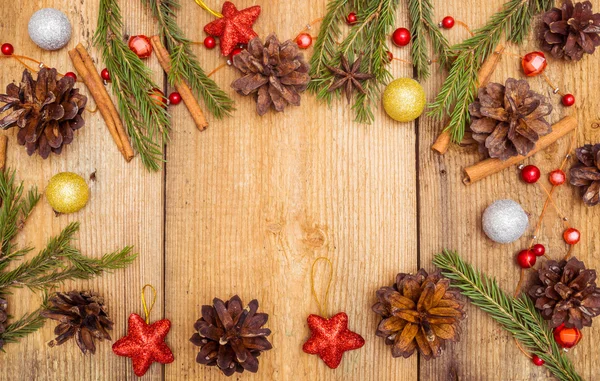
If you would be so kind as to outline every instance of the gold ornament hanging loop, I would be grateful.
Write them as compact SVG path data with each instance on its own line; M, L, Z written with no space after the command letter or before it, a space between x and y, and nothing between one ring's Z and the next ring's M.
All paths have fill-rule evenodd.
M141 293L141 298L144 312L145 316L145 320L146 324L150 324L150 314L154 306L156 301L157 295L156 289L151 285L147 284L143 286ZM148 286L152 291L153 293L153 298L150 307L148 308L145 297L145 291Z
M319 309L320 316L325 316L327 309L327 301L330 289L331 284L333 279L333 264L328 258L324 257L318 257L313 263L311 269L311 275L310 279L311 283L311 291L312 295L316 302ZM329 277L322 302L319 299L317 293L315 289L315 278L314 274L316 266L319 261L324 261L327 263L329 270Z
M195 0L195 1L200 7L204 9L212 15L218 18L222 18L223 16L222 14L218 12L213 10L202 0Z

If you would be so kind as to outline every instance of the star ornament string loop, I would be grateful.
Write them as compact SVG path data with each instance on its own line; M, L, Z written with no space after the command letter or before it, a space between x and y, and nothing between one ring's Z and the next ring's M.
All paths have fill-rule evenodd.
M155 288L151 285L149 284L145 284L147 285L144 285L141 291L141 299L144 312L145 316L145 320L146 324L149 324L150 320L150 314L155 304L157 296L157 292ZM152 301L149 308L148 309L145 294L146 288L150 288L153 292L153 296Z
M316 302L319 309L319 313L321 316L325 316L327 309L327 301L333 279L333 264L328 258L324 257L318 257L313 263L311 269L311 275L310 279L311 287L311 291L312 295ZM315 288L315 271L316 265L321 261L326 262L328 269L328 280L323 299L320 301Z
M222 14L218 12L211 9L204 1L200 0L195 0L196 3L202 8L208 12L212 15L218 18L222 18L223 16Z

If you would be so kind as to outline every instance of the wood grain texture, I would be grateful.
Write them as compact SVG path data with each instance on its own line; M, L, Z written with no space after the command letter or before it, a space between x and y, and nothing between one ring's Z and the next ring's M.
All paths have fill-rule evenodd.
M153 283L160 295L151 319L169 318L174 326L166 340L175 353L175 362L167 367L153 365L143 380L226 380L217 370L194 363L197 350L188 340L202 305L237 294L246 302L258 298L261 311L269 313L274 349L260 356L259 373L234 377L246 380L432 380L547 380L548 372L533 366L518 350L508 335L484 313L469 305L460 343L452 344L436 361L394 359L381 339L373 335L379 320L371 310L377 288L392 283L397 272L415 272L420 266L432 271L431 256L445 247L459 250L467 260L498 279L505 290L514 291L519 275L512 256L526 244L526 238L512 245L498 245L484 238L479 217L486 206L498 198L512 198L521 203L536 221L545 197L541 188L520 183L515 167L468 187L462 184L462 168L480 160L475 150L452 147L444 157L429 150L443 125L424 116L415 124L395 124L379 110L373 126L356 125L351 111L343 102L327 107L305 93L301 106L257 117L253 100L236 95L229 85L239 74L229 66L214 75L216 82L233 96L238 105L233 117L219 121L209 117L209 129L198 132L185 106L172 107L173 135L166 152L167 163L165 173L148 174L137 158L127 165L116 148L99 114L86 113L86 126L60 157L29 158L9 131L8 166L17 169L20 178L42 190L51 176L66 169L87 176L96 170L97 181L91 183L92 197L87 207L76 215L56 217L43 199L18 240L39 247L74 219L83 222L78 244L85 253L96 256L132 243L141 257L129 268L93 281L66 284L63 289L92 288L106 296L115 325L113 339L124 336L129 313L142 313L138 292L145 283ZM66 51L80 42L89 47L97 19L97 1L46 0L39 2L3 2L0 11L0 32L21 53L39 59L63 72L73 70ZM54 349L46 348L55 324L50 323L20 344L6 346L0 380L135 380L129 360L112 355L109 343L100 343L95 357L81 355L73 342ZM331 371L317 357L304 354L300 348L309 334L305 317L319 310L310 293L310 267L318 256L327 256L334 263L334 278L326 314L347 311L351 329L366 337L365 347L346 354L340 368ZM591 129L591 123L598 120L598 54L571 65L552 60L547 73L561 88L574 93L578 100L579 143L600 142L600 129ZM293 38L308 22L325 14L326 0L310 0L305 2L237 0L238 8L259 4L264 8L255 28L260 36L275 31L281 39ZM584 234L574 254L590 267L598 267L600 209L584 207L572 187L558 188L556 204ZM42 6L65 10L75 29L69 46L57 53L43 52L29 40L26 27L30 15ZM460 0L452 1L434 0L436 19L450 14L474 27L481 26L505 0ZM568 354L587 381L600 378L594 341L600 334L599 327L584 330L584 340ZM155 34L157 27L139 0L121 0L126 34ZM205 37L201 27L213 18L190 0L181 0L180 22L189 38L198 42ZM551 207L539 237L553 259L565 254L561 221ZM537 164L545 174L559 165L569 146L566 138L526 162ZM40 300L27 291L19 291L10 298L9 311L16 315L34 308ZM518 59L505 56L492 78L493 82L521 76ZM541 78L531 78L531 87L550 96L556 107L552 122L576 110L564 109ZM14 61L2 60L0 86L19 78L23 68ZM201 64L208 72L224 61L217 51L196 47ZM440 88L444 74L440 72L424 83L430 101ZM412 67L395 60L392 70L395 77L412 76ZM445 32L453 43L467 38L467 32L458 26ZM154 69L156 82L163 85L166 79L154 56L146 61ZM519 54L538 49L534 40L521 47L507 46L508 51ZM401 2L396 25L408 26L406 6ZM397 58L409 59L409 49L391 48ZM321 275L316 285L322 290L324 283ZM92 48L90 52L97 61L99 52ZM600 0L593 0L594 7L600 10Z

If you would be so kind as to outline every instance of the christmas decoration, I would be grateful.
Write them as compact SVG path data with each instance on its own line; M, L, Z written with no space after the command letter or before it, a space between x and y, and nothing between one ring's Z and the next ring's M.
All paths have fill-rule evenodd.
M525 269L530 268L534 266L536 262L536 257L535 253L531 250L522 250L517 256L516 258L517 262L521 268Z
M447 341L458 341L460 330L459 323L465 316L463 303L457 299L458 292L450 288L450 280L443 277L439 272L428 274L424 269L420 269L415 275L401 273L397 275L395 284L391 287L380 288L376 293L378 301L372 308L374 312L382 316L382 320L379 324L377 330L377 336L385 338L385 343L392 346L392 356L408 358L417 350L426 360L439 357Z
M111 79L110 73L109 72L107 68L104 68L101 72L101 78L106 81L110 81Z
M361 348L365 343L364 339L358 334L348 329L348 317L345 312L341 312L328 319L315 315L310 315L307 320L308 326L311 332L311 337L303 344L303 351L309 354L316 354L322 359L329 368L335 369L340 365L344 352Z
M173 105L178 105L181 101L182 100L181 95L177 92L172 92L169 96L169 103Z
M565 183L566 179L566 176L564 172L560 169L556 169L550 173L549 178L550 183L554 186L559 186Z
M560 326L556 327L553 331L554 338L557 344L562 348L566 350L571 348L578 344L582 337L582 334L580 330L576 328L569 328L562 324Z
M142 377L150 367L153 362L158 362L162 364L173 363L174 357L170 349L164 341L171 327L171 322L167 319L162 319L151 324L150 325L149 316L156 299L156 292L153 287L146 284L142 290L142 301L146 318L145 320L137 314L133 313L129 316L128 323L128 330L127 335L114 343L112 347L113 352L117 355L131 358L133 366L134 372L138 377ZM154 298L149 310L146 306L144 291L146 287L151 287L154 292Z
M213 21L204 27L204 31L208 34L215 37L220 37L220 48L223 56L228 56L235 47L239 44L247 44L253 39L258 37L252 26L259 16L261 11L261 6L254 6L238 11L235 5L228 1L224 1L222 9L222 13L223 17Z
M545 361L538 356L537 355L533 355L532 358L532 362L537 366L543 366L545 363Z
M593 318L600 314L600 288L596 287L596 271L585 268L584 263L573 257L568 260L562 260L558 262L551 260L546 261L538 271L538 277L535 284L529 288L528 294L535 302L535 307L540 311L544 319L549 320L549 325L553 328L558 327L562 324L569 328L573 327L581 329L585 326L591 326Z
M542 74L545 70L547 66L547 61L545 55L541 52L532 52L525 55L522 59L522 67L523 71L526 76L531 77L536 76Z
M497 83L491 83L479 90L478 99L468 107L472 120L470 128L473 132L473 137L479 144L480 152L490 157L504 160L517 155L527 155L535 146L540 137L550 133L553 129L544 117L552 113L552 106L545 97L530 90L529 84L524 80L509 78L504 86Z
M167 99L165 96L164 92L157 88L155 88L150 91L150 96L155 104L161 107L166 108L167 106Z
M4 107L0 108L0 112L12 109L10 113L0 120L0 128L5 129L17 126L19 130L17 140L20 145L26 146L27 152L30 156L37 150L40 156L45 159L53 152L57 154L61 153L64 146L70 144L74 137L74 131L85 125L82 115L87 103L87 97L74 88L75 80L66 76L58 80L56 69L41 68L35 81L28 70L24 70L20 86L10 83L6 89L6 94L0 95L0 102L5 103ZM47 92L43 91L43 95L39 94L37 89L41 87L51 89Z
M6 324L7 318L8 320L7 307L8 305L6 300L1 298L0 299L0 338L7 329ZM3 350L4 343L4 339L0 339L0 350Z
M250 41L247 48L233 58L233 65L244 75L232 83L232 87L241 95L255 95L257 103L257 113L262 116L271 108L279 112L283 111L287 105L299 105L301 99L300 95L306 88L310 80L308 63L304 59L303 54L299 52L298 46L291 39L281 44L275 35L271 34L266 39L264 46L259 37Z
M351 12L347 15L346 20L347 24L350 25L354 25L358 20L357 16L355 12Z
M536 257L540 257L544 255L546 250L544 245L540 244L536 244L532 247L531 251L535 254Z
M580 233L577 229L573 228L569 228L564 231L563 236L565 242L570 245L574 245L578 243L580 240Z
M565 94L562 98L561 100L562 104L566 107L570 107L574 105L575 103L575 99L574 95L570 94Z
M95 354L96 350L95 339L102 340L112 340L108 331L112 329L113 323L108 316L104 304L104 299L97 293L89 291L72 291L65 293L59 292L49 299L50 304L49 308L41 312L41 316L54 320L59 322L54 331L57 337L47 344L51 347L63 344L73 337L83 354L90 353Z
M57 50L65 46L70 41L72 30L70 22L66 15L62 11L52 8L43 8L34 13L31 17L28 24L28 33L33 42L41 48L45 50Z
M68 72L63 75L66 77L70 77L74 79L76 82L77 80L77 75L75 73L71 72Z
M574 4L572 0L565 0L562 4L561 8L553 8L542 16L543 26L541 46L544 51L550 52L553 57L576 61L581 59L585 53L589 54L593 54L596 47L600 45L600 13L593 14L591 1L577 2Z
M489 238L495 242L502 243L510 243L515 241L523 235L529 223L527 215L521 206L515 201L508 199L496 201L486 208L482 217L482 226L485 233Z
M570 169L570 183L575 186L580 188L580 192L582 196L584 203L589 206L594 206L600 204L600 144L593 145L589 144L578 148L575 151L577 159L577 163Z
M548 370L557 378L563 380L583 380L577 373L569 359L553 339L551 330L537 311L533 303L527 296L513 297L501 289L496 280L487 276L462 260L457 253L445 250L434 257L433 264L440 268L445 276L451 279L453 285L476 306L480 308L491 316L495 320L524 347L543 359Z
M144 35L137 35L135 36L131 36L129 40L128 45L129 49L137 55L141 59L147 58L151 56L152 52L152 46L148 37Z
M229 64L232 64L233 60L233 56L234 57L240 53L245 49L239 47L234 49L233 49L229 56Z
M392 36L392 40L395 45L401 47L405 46L409 44L411 40L411 34L409 30L405 28L398 28L393 32Z
M77 279L83 280L93 278L108 270L113 271L128 266L137 256L131 253L131 247L126 247L117 252L107 254L99 258L86 257L76 248L72 246L74 236L79 228L79 223L71 223L57 236L53 237L44 248L35 255L30 254L31 249L19 247L15 239L40 199L36 188L24 189L23 184L15 182L15 171L0 171L0 211L5 217L0 220L0 231L5 232L0 238L0 247L4 248L0 255L3 264L0 270L0 294L4 298L11 295L14 288L26 288L44 293L67 281ZM9 343L14 343L43 326L45 318L39 309L16 318L8 316L0 325L0 346ZM80 311L78 309L66 312L70 316L60 323L74 323ZM56 334L65 339L70 334L65 325L59 325ZM1 311L6 311L6 302L3 298L0 302L0 320L4 319ZM88 331L82 331L83 342L87 343L91 338L87 336ZM30 253L27 261L17 262L26 253ZM45 299L42 304L47 304Z
M87 204L89 197L89 188L83 177L71 172L63 172L53 176L46 187L45 194L47 201L56 212L66 214L77 212Z
M349 104L355 91L360 93L366 95L366 91L362 84L362 82L373 78L373 75L366 73L362 73L360 69L362 58L360 55L351 65L346 56L341 56L341 67L339 68L327 66L330 71L334 74L335 80L328 89L329 93L337 89L342 88Z
M11 56L14 52L14 48L12 44L8 43L3 43L5 44L2 44L1 48L0 48L3 55Z
M523 167L521 171L521 177L523 181L529 184L533 184L535 183L540 179L541 175L539 168L534 165L528 165L524 167Z
M382 97L383 106L386 113L393 119L400 122L409 122L418 118L422 113L426 105L426 98L424 88L416 81L409 78L398 78L387 85Z
M295 41L300 49L305 49L309 48L312 44L313 40L311 35L307 33L302 33L297 36Z
M445 16L447 17L444 17L440 25L445 29L451 29L453 28L455 24L455 20L454 18L450 16Z
M257 357L264 351L272 349L272 345L266 337L271 334L270 329L262 328L266 323L269 316L265 313L257 313L259 305L257 300L252 300L245 309L241 300L237 295L225 302L215 297L212 306L206 305L202 307L202 317L193 325L196 331L190 339L193 344L201 348L195 360L199 363L208 366L216 366L227 376L232 376L235 372L242 373L246 370L253 373L257 373L259 364Z
M212 49L216 47L216 40L215 38L211 36L207 36L204 40L203 42L204 46L208 49Z

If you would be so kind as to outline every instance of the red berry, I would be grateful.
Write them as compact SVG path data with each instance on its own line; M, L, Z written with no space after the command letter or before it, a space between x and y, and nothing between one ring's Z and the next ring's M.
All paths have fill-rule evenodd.
M409 44L411 40L411 35L409 30L405 28L399 28L394 31L394 32L392 36L393 43L396 45L401 47Z
M3 43L1 47L2 54L7 55L12 55L14 52L14 47L9 43Z
M545 246L541 244L537 244L533 246L531 250L534 254L535 256L539 257L544 255L545 253Z
M453 17L449 16L446 16L442 21L441 26L446 29L451 29L455 25L455 21Z
M536 183L539 179L541 175L539 168L533 165L528 165L523 168L521 172L521 176L523 180L527 183L531 184Z
M167 104L167 100L164 94L161 90L157 88L153 88L151 92L149 92L150 97L155 105L160 106L166 108Z
M522 65L523 71L526 76L536 76L542 73L546 69L547 65L547 61L544 53L538 51L529 53L523 57L522 61Z
M348 14L346 20L347 24L351 25L355 24L358 20L357 16L355 12L352 12Z
M573 228L568 228L568 229L564 231L563 236L565 242L570 245L574 245L578 243L580 240L580 233L577 229Z
M230 61L233 61L233 57L238 54L242 52L243 50L243 48L238 48L240 47L233 49L229 56Z
M536 261L536 257L533 251L529 250L522 250L517 256L516 260L520 267L524 269L533 267L535 265Z
M208 49L212 49L216 47L216 39L212 36L207 36L204 40L203 45Z
M101 78L106 81L110 81L111 79L109 71L105 68L101 71Z
M582 338L582 334L580 330L574 327L572 328L567 328L564 323L554 329L553 333L555 340L560 347L567 349L574 347Z
M532 362L537 366L543 366L545 363L545 361L538 356L537 355L533 355L532 358Z
M387 51L387 57L389 62L392 62L394 58L393 53L391 51Z
M75 73L71 72L66 72L64 76L66 77L70 77L74 79L76 82L77 78L77 75Z
M302 33L297 36L296 41L297 44L300 49L305 49L309 48L312 44L313 40L311 35L307 33Z
M169 96L169 100L170 104L174 105L178 105L181 101L182 100L181 95L177 92L172 92Z
M564 172L560 169L555 169L557 170L552 171L549 176L549 180L552 185L557 186L564 184L566 180L566 176Z
M147 58L151 56L153 49L152 45L149 38L144 35L138 35L136 36L132 36L129 40L128 45L129 49L137 55L141 59Z
M567 94L562 97L562 104L567 107L573 106L575 103L575 99L574 95L570 94Z

